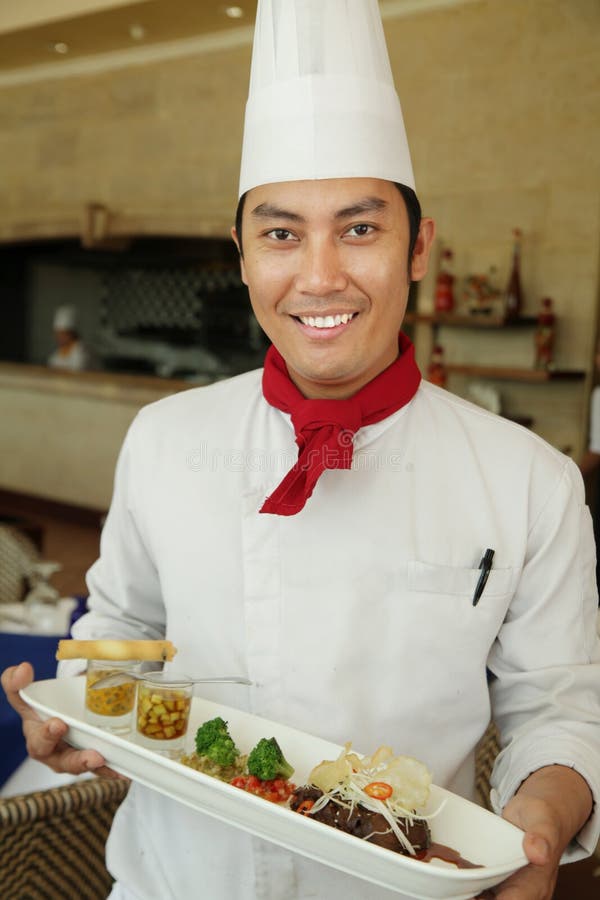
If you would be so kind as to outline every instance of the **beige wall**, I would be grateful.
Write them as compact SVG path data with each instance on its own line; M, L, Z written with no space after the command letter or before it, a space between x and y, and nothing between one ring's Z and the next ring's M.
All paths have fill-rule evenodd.
M96 12L129 4L132 0L56 0L41 2L37 0L19 0L18 4L6 2L0 5L0 33L9 32L17 28L26 28L39 25L48 22ZM137 0L138 3L145 0Z
M409 133L417 183L425 212L435 216L440 239L454 249L456 274L485 272L495 265L500 287L508 277L513 227L520 227L524 232L522 274L527 313L536 313L541 297L552 296L559 319L556 347L557 368L591 370L596 330L599 274L600 224L600 5L583 0L490 0L385 23L392 62ZM577 459L585 442L589 381L538 386L495 382L512 414L534 416L534 430L561 448L569 448ZM438 335L452 361L529 366L533 363L532 333L442 331ZM431 308L431 281L419 299L423 308ZM464 379L453 378L449 386L464 395L468 386Z
M425 210L436 217L441 238L456 250L456 272L476 272L496 265L502 285L508 272L512 227L524 229L523 279L528 311L536 312L540 297L553 296L562 319L557 360L561 366L580 367L588 363L597 293L600 211L600 6L579 0L567 3L556 0L490 0L388 23L387 31L398 88L401 92L419 188ZM403 41L413 50L407 55Z
M600 6L588 0L485 0L385 21L385 26L412 149L418 186L425 210L437 218L441 238L455 249L457 275L497 267L500 284L508 271L512 227L524 230L523 278L528 312L534 312L542 295L553 296L560 319L556 361L560 367L590 369L596 325L600 210L600 41ZM96 74L0 88L0 239L13 240L33 235L78 233L85 202L103 202L114 212L112 227L117 232L227 234L234 211L250 46ZM532 387L500 385L510 405L525 405L536 418L536 430L559 446L581 447L587 405L586 384ZM449 348L467 358L495 355L515 364L529 364L531 346L502 335L485 336L462 333L447 337Z
M0 89L0 240L32 236L79 235L84 204L98 201L114 212L113 230L119 233L227 235L235 206L242 126L250 52L248 48L69 79L60 79Z

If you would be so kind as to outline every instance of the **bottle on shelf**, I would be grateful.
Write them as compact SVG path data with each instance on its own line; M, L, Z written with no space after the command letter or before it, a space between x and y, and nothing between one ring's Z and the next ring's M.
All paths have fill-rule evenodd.
M523 305L523 301L521 283L521 243L522 233L520 229L514 229L513 233L514 237L512 264L511 270L504 297L504 306L505 316L507 320L513 320L517 318L521 315Z
M555 332L555 315L553 309L553 302L551 298L547 297L542 299L540 310L538 314L534 339L535 345L535 367L538 369L548 369L552 367Z
M447 372L444 357L444 348L437 343L433 348L427 372L427 380L431 383L443 388L446 387L447 379Z
M449 313L453 311L454 307L454 285L455 277L450 270L453 257L453 251L447 248L442 251L442 257L439 271L437 276L434 300L434 304L435 312L442 313Z

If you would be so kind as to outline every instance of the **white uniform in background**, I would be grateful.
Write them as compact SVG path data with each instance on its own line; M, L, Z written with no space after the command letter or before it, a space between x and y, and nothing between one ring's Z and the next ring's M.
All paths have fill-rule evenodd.
M473 749L491 717L486 666L497 676L491 686L493 714L509 747L499 756L494 775L497 806L502 808L529 772L551 762L575 767L595 792L595 812L566 855L573 859L596 846L600 830L600 647L594 628L597 605L591 525L576 465L531 433L424 382L408 406L356 434L353 470L326 470L302 512L290 518L257 513L297 455L290 417L265 403L258 373L254 372L208 387L184 392L143 409L129 431L118 465L113 502L102 537L101 557L89 573L91 611L74 626L76 638L168 636L178 648L177 664L183 671L247 673L254 687L224 686L203 690L204 695L340 743L351 740L358 751L370 753L382 742L426 762L437 783L474 798ZM120 883L113 896L151 900L205 897L214 900L357 900L399 896L280 849L134 784L116 817L108 846L108 866ZM493 568L478 606L471 605L484 549L495 549Z
M594 453L600 454L600 385L597 385L592 392L590 404L590 421L589 444L589 450Z
M82 341L76 340L69 348L67 353L62 353L58 350L54 351L49 358L48 363L49 367L75 371L79 371L84 370L90 367L90 357Z

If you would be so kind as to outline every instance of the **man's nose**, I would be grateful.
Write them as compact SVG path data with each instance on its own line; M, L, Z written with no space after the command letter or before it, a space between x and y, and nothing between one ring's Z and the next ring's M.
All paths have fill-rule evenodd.
M339 250L332 241L325 240L316 240L306 243L300 258L300 268L296 277L296 289L301 293L322 296L344 290L347 286L348 280L343 268Z

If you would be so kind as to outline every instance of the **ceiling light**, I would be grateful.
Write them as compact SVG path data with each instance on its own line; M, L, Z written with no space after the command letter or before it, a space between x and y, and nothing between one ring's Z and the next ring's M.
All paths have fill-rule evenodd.
M129 26L129 31L130 37L134 40L142 40L146 34L146 30L144 26L138 23L134 23Z
M56 53L62 55L67 54L70 49L68 44L64 42L58 41L50 45L52 50Z
M241 18L245 15L243 8L239 6L227 6L224 10L225 14L230 18L237 19Z

